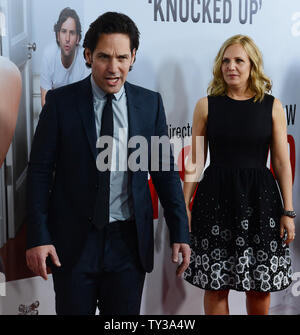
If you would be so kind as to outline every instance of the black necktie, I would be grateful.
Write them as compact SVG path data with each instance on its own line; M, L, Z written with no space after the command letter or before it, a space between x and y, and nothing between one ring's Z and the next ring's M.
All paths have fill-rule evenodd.
M99 179L99 185L98 192L96 200L94 218L93 222L98 229L102 228L109 223L109 216L110 194L110 168L102 172L98 171ZM110 136L113 140L113 117L112 100L114 96L113 94L107 94L106 96L107 100L102 113L101 123L101 127L100 136ZM105 164L109 163L108 166L111 167L111 160L108 159L111 158L111 155L105 160ZM100 152L106 148L100 148ZM112 142L111 147L112 149Z

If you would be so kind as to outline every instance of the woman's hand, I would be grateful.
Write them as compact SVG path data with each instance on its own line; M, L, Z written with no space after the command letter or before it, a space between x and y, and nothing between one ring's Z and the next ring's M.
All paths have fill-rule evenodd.
M287 245L295 239L295 230L294 219L287 216L282 216L280 220L280 237L283 238L284 238L286 232L287 237L285 241L285 242Z

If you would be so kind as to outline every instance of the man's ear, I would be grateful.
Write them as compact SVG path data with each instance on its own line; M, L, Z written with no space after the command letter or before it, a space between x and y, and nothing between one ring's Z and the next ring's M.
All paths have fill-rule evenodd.
M132 58L131 63L132 66L134 62L135 62L136 50L137 49L133 49L132 53L131 54Z
M56 40L59 46L60 46L60 39L59 34L60 33L56 32Z
M92 65L92 53L90 49L88 48L86 48L84 52L86 62L90 65Z

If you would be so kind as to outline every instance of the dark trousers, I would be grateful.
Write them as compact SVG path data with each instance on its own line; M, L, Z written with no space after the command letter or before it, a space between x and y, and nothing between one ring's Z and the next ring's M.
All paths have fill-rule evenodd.
M136 227L134 222L118 222L109 224L100 231L93 227L89 233L85 247L79 260L75 267L71 271L65 272L58 269L53 269L53 278L56 297L56 313L59 315L95 315L97 305L101 315L138 315L140 312L140 307L145 276L145 272L141 266L138 254Z

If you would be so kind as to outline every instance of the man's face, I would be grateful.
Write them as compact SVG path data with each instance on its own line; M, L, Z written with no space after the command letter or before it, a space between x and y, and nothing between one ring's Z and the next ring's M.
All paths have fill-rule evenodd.
M87 48L85 51L86 61L91 64L93 77L96 83L104 92L112 94L119 92L127 77L130 67L133 63L135 58L135 48L131 54L130 45L130 40L128 35L119 33L114 33L110 34L101 34L96 47L93 53Z
M60 31L58 32L57 37L61 50L62 55L66 57L69 57L74 55L76 47L79 42L79 37L76 31L76 24L74 19L70 17L62 24Z

